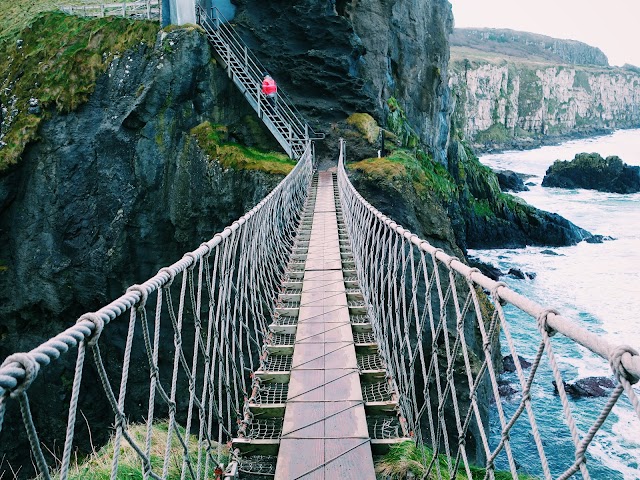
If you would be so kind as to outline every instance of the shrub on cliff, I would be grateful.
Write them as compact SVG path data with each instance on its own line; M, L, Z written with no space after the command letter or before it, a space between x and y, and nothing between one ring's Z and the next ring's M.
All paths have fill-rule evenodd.
M624 194L640 192L640 167L627 165L618 156L611 156L604 158L596 153L580 153L571 161L563 161L557 160L547 171L542 183L543 187L576 188L580 188Z

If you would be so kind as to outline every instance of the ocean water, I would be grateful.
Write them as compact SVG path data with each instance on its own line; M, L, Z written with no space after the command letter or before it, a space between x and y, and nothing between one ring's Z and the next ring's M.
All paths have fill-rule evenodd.
M517 195L532 205L561 215L593 233L614 237L613 241L597 244L582 243L573 247L551 248L558 255L542 254L546 247L530 247L519 249L470 251L471 255L493 264L506 271L511 267L538 274L534 280L519 280L508 277L502 278L511 288L547 307L557 309L565 316L582 324L585 328L614 342L628 344L640 351L640 194L620 195L578 189L572 190L540 187L546 169L556 160L571 160L577 152L597 152L604 156L618 155L629 165L640 165L640 130L624 130L608 135L525 151L511 151L481 156L481 162L495 169L507 169L532 176L525 182L534 182L529 191ZM624 393L588 451L588 462L591 479L640 480L640 421L635 415ZM544 448L554 477L573 463L574 450L570 432L563 418L562 405L552 386L553 375L545 356L532 390L534 416L543 438ZM553 340L553 347L564 380L568 382L591 376L611 376L607 361L557 335ZM534 443L526 413L520 421L516 422L511 439L514 455L522 470L542 477L538 452ZM533 319L510 310L510 326L519 354L530 360L534 357L540 338ZM606 398L571 400L571 406L579 431L586 432L606 402ZM516 396L501 403L506 415L515 411L520 397ZM500 422L496 413L492 426L493 444L499 440ZM504 377L520 390L517 379L514 374ZM506 454L496 461L501 468L506 466ZM503 354L509 354L503 333Z

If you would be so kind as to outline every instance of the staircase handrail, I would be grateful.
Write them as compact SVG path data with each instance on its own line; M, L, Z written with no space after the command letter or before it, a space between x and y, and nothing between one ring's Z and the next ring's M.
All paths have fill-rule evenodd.
M259 86L262 80L262 73L267 71L266 67L260 62L230 23L217 7L210 8L215 18L210 17L202 6L198 5L196 7L200 24L207 30L217 32L234 52L237 57L244 60L250 74ZM324 138L324 134L315 132L303 116L295 106L293 102L280 86L278 88L278 103L280 113L284 115L289 124L301 135L308 134L309 140L320 140Z

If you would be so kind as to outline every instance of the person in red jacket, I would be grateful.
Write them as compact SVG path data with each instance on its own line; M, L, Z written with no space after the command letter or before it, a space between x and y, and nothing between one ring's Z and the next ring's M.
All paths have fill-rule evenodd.
M265 72L264 77L262 84L262 92L267 98L271 106L275 108L276 104L277 90L277 85L275 81L269 74Z

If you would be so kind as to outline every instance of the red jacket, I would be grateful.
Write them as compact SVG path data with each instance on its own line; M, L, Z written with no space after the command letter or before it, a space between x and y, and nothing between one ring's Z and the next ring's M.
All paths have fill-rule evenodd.
M262 83L262 93L266 95L267 96L275 96L277 92L277 86L275 81L272 77L268 76L266 77L265 77Z

